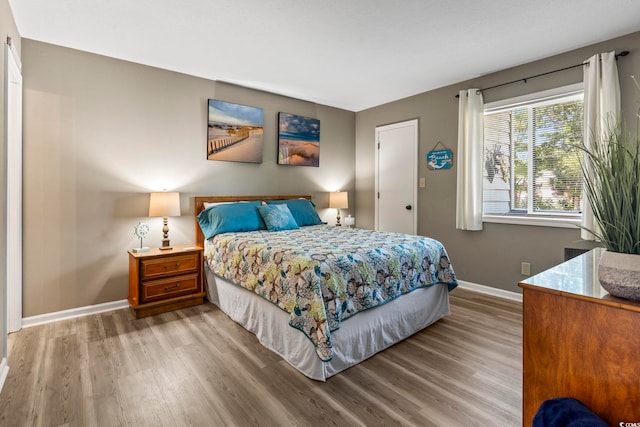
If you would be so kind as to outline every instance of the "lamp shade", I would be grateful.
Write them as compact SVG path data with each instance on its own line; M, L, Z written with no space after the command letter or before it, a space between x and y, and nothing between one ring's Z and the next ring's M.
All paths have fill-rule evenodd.
M180 200L178 192L159 192L155 193L150 193L149 212L149 217L169 217L180 216Z
M338 192L333 192L329 193L329 208L342 209L348 209L348 192L344 191L340 191Z

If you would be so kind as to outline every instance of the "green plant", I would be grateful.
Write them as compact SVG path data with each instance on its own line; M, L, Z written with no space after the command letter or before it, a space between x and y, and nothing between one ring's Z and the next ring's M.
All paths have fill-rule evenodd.
M593 229L583 227L595 235L609 251L631 254L640 254L640 139L628 132L622 120L610 121L601 137L595 136L593 147L588 147L583 143L577 146L585 155L581 162L584 182L584 196L592 209L597 227Z

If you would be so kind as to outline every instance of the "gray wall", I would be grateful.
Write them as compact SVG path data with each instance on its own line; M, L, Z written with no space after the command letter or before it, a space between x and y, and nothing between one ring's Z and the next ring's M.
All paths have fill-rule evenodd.
M128 250L139 244L133 233L133 226L142 218L152 226L145 245L160 246L162 218L148 218L148 192L166 189L181 192L182 217L169 219L171 243L176 244L193 243L195 238L193 195L216 195L311 194L323 218L331 222L335 220L335 211L328 211L328 191L338 189L350 190L353 201L355 186L355 113L272 94L202 79L25 39L23 43L24 117L24 317L127 298L128 288ZM205 155L208 97L264 108L264 155L262 164L208 161ZM277 115L279 111L317 118L321 121L320 168L276 165L277 139Z
M0 135L2 142L2 150L0 150L0 188L2 192L0 199L0 237L0 273L0 315L0 358L7 357L7 341L6 302L6 289L7 287L5 274L6 270L6 247L5 208L6 192L5 185L6 163L5 106L5 46L8 37L10 36L19 54L21 50L21 40L11 11L7 0L0 0L0 34L2 38L2 65L0 65L0 97L1 101L0 106Z
M24 110L24 317L121 299L127 296L127 250L137 245L132 227L142 218L153 226L146 245L159 246L161 219L146 217L149 192L165 188L182 192L182 217L170 219L171 239L175 245L194 241L193 195L312 193L325 220L334 221L334 212L327 211L327 191L340 188L350 191L350 212L356 215L358 227L373 228L374 210L374 126L418 117L420 121L420 176L427 178L427 187L419 190L419 233L437 238L447 246L460 279L518 292L520 261L530 262L534 274L562 261L564 247L591 247L580 240L578 230L487 223L483 232L463 232L455 229L456 161L452 170L435 172L426 170L425 154L440 140L455 152L457 147L457 91L472 87L485 87L578 63L597 52L630 50L632 55L619 61L624 110L630 118L640 97L628 76L640 70L640 34L634 34L355 113L263 92L184 75L29 40L23 40ZM261 165L205 161L206 103L208 97L265 108L265 159ZM321 159L319 168L276 166L276 120L278 110L321 119ZM484 101L488 102L582 81L580 68L486 92Z
M359 112L356 116L356 163L357 223L359 227L374 228L374 146L376 126L418 117L420 125L419 157L420 161L419 177L426 177L426 187L419 189L419 234L430 236L442 241L448 250L459 279L480 284L518 292L517 282L525 277L520 274L520 262L530 262L533 275L563 261L563 247L592 247L593 245L580 241L579 231L570 229L485 223L483 232L474 232L455 230L457 125L458 103L455 95L461 90L475 87L483 88L580 63L597 52L629 50L632 54L618 61L622 98L622 107L627 121L635 128L634 115L640 95L629 75L640 75L640 32L626 36L464 82ZM582 81L582 68L577 68L488 91L484 93L485 103L570 84ZM428 171L425 156L439 140L454 151L454 167L446 171Z

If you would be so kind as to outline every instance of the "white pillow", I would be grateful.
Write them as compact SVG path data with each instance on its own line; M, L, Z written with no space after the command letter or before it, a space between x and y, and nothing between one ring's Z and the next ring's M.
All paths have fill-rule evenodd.
M203 202L204 208L206 209L213 206L225 204L238 203L246 203L249 201L231 201L229 202Z

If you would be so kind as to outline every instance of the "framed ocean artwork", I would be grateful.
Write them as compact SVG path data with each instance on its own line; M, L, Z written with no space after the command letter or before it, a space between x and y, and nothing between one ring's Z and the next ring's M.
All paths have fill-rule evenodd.
M278 155L277 164L282 165L309 166L315 167L319 167L320 145L320 120L293 114L279 112L278 117L279 124L278 141Z
M263 130L264 116L262 108L248 106L212 99L208 99L207 160L214 160L253 163L262 163L263 153Z

